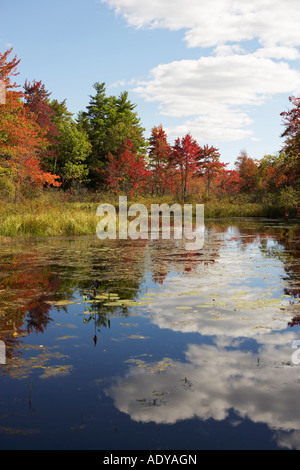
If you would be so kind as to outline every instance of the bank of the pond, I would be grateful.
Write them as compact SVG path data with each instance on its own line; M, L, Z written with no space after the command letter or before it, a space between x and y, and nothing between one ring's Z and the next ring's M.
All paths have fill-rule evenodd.
M11 210L6 210L2 215L0 223L0 236L12 237L20 235L47 236L72 235L82 235L94 233L97 225L96 208L97 206L93 204L87 205L73 204L66 204L59 207L46 207L42 208L26 206L21 209L11 208Z
M72 202L61 203L53 206L49 205L41 205L37 203L30 203L22 205L7 205L1 208L0 233L0 237L31 236L54 236L87 235L95 233L97 225L100 219L96 216L96 211L99 204L110 202L118 210L118 200L114 201L105 201L88 203ZM287 215L283 209L274 205L266 205L258 203L209 203L204 204L204 212L205 218L259 217L274 218L281 218ZM150 214L151 204L164 202L170 205L175 201L159 201L143 200L138 202L145 204ZM136 201L128 202L128 207ZM296 214L290 214L292 218ZM195 203L192 208L195 209Z

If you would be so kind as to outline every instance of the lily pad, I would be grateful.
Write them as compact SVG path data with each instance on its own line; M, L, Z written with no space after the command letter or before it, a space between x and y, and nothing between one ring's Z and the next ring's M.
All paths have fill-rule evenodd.
M60 366L53 366L55 367L50 366L46 368L44 372L40 377L41 378L46 378L55 377L70 373L72 368L72 365L62 365Z
M51 305L58 306L62 306L69 305L77 303L78 302L76 302L69 300L62 300L58 301L49 301L49 302L47 301L46 303L50 303Z

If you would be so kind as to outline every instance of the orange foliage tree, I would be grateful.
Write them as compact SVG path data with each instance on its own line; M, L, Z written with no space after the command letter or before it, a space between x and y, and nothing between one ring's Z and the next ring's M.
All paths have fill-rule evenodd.
M242 151L235 161L235 168L238 173L239 177L239 188L241 192L250 192L257 189L258 187L259 174L258 167L259 162L256 161L247 155L246 151Z
M42 170L40 165L39 154L49 145L45 134L41 129L37 121L35 116L31 113L26 112L23 100L25 95L22 91L17 91L18 86L16 83L12 83L11 78L17 74L16 69L19 63L16 56L9 61L9 56L12 51L12 47L3 54L0 53L0 81L5 87L5 98L4 103L0 104L0 176L7 176L18 188L21 183L40 186L47 185L59 186L58 176Z

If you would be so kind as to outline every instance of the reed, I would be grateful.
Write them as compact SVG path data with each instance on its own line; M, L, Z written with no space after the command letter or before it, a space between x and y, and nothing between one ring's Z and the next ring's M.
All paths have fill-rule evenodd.
M22 235L29 236L48 236L81 235L95 234L97 225L99 219L96 215L96 210L99 204L104 203L111 203L118 211L118 198L112 198L109 194L106 198L104 194L98 202L71 202L56 200L39 199L27 202L21 205L11 204L0 205L1 216L0 223L0 237L14 237ZM208 201L204 206L204 210L205 218L259 217L264 217L279 218L283 216L283 212L281 208L276 205L272 204L224 201ZM177 201L172 198L143 198L141 197L135 200L128 200L128 206L136 202L144 204L150 212L151 204L160 204L165 203L171 205ZM188 202L193 204L195 210L196 199Z
M11 212L7 210L2 215L0 222L0 235L13 237L20 235L45 236L79 235L95 233L97 222L96 211L90 207L88 211L85 207L73 207L72 205L62 204L61 207L49 207L38 210L32 207L27 210L23 210L16 212L12 210Z

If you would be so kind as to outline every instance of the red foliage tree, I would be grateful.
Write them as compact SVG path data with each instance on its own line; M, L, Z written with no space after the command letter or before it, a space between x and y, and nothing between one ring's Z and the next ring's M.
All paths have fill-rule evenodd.
M282 149L286 156L285 161L285 173L288 179L289 179L289 183L295 185L299 181L300 177L300 98L296 98L295 96L290 96L289 100L294 106L291 110L285 111L280 114L283 118L283 125L285 126L285 130L281 135L281 137L285 137L285 141L283 149Z
M291 110L285 111L280 114L283 118L283 123L285 126L285 130L280 136L290 138L295 138L299 134L300 130L300 98L296 98L295 96L289 96L289 101L295 106Z
M28 116L34 118L42 130L48 141L48 145L42 152L40 156L43 166L48 169L49 165L49 160L56 159L58 158L56 147L58 144L57 138L60 134L57 125L52 121L55 116L55 112L49 103L49 97L51 94L46 89L44 84L40 81L34 80L32 84L26 80L24 87L25 93L24 98L25 110Z
M224 167L228 165L227 164L223 164L223 166L221 170L218 174L216 178L216 183L221 193L234 194L238 192L239 191L240 183L239 173L235 170L229 170Z
M154 126L151 131L151 135L149 139L149 167L152 173L152 192L158 194L163 195L168 185L170 173L170 165L171 147L167 140L167 136L161 124L158 126Z
M200 148L196 140L192 138L190 134L188 134L181 139L177 138L173 147L173 151L171 157L172 165L179 170L180 175L181 195L184 202L187 194L187 184L190 176L194 174L197 168L197 159L199 154Z
M144 189L146 186L149 175L149 170L147 169L145 160L143 156L138 155L130 139L128 137L121 147L120 152L116 156L110 153L108 156L107 181L108 185L114 192L123 193L133 196L138 192Z
M204 177L206 181L207 194L210 195L210 186L213 179L222 171L223 165L219 160L220 156L219 150L212 146L204 145L204 147L200 147L200 150L197 157L197 174Z

